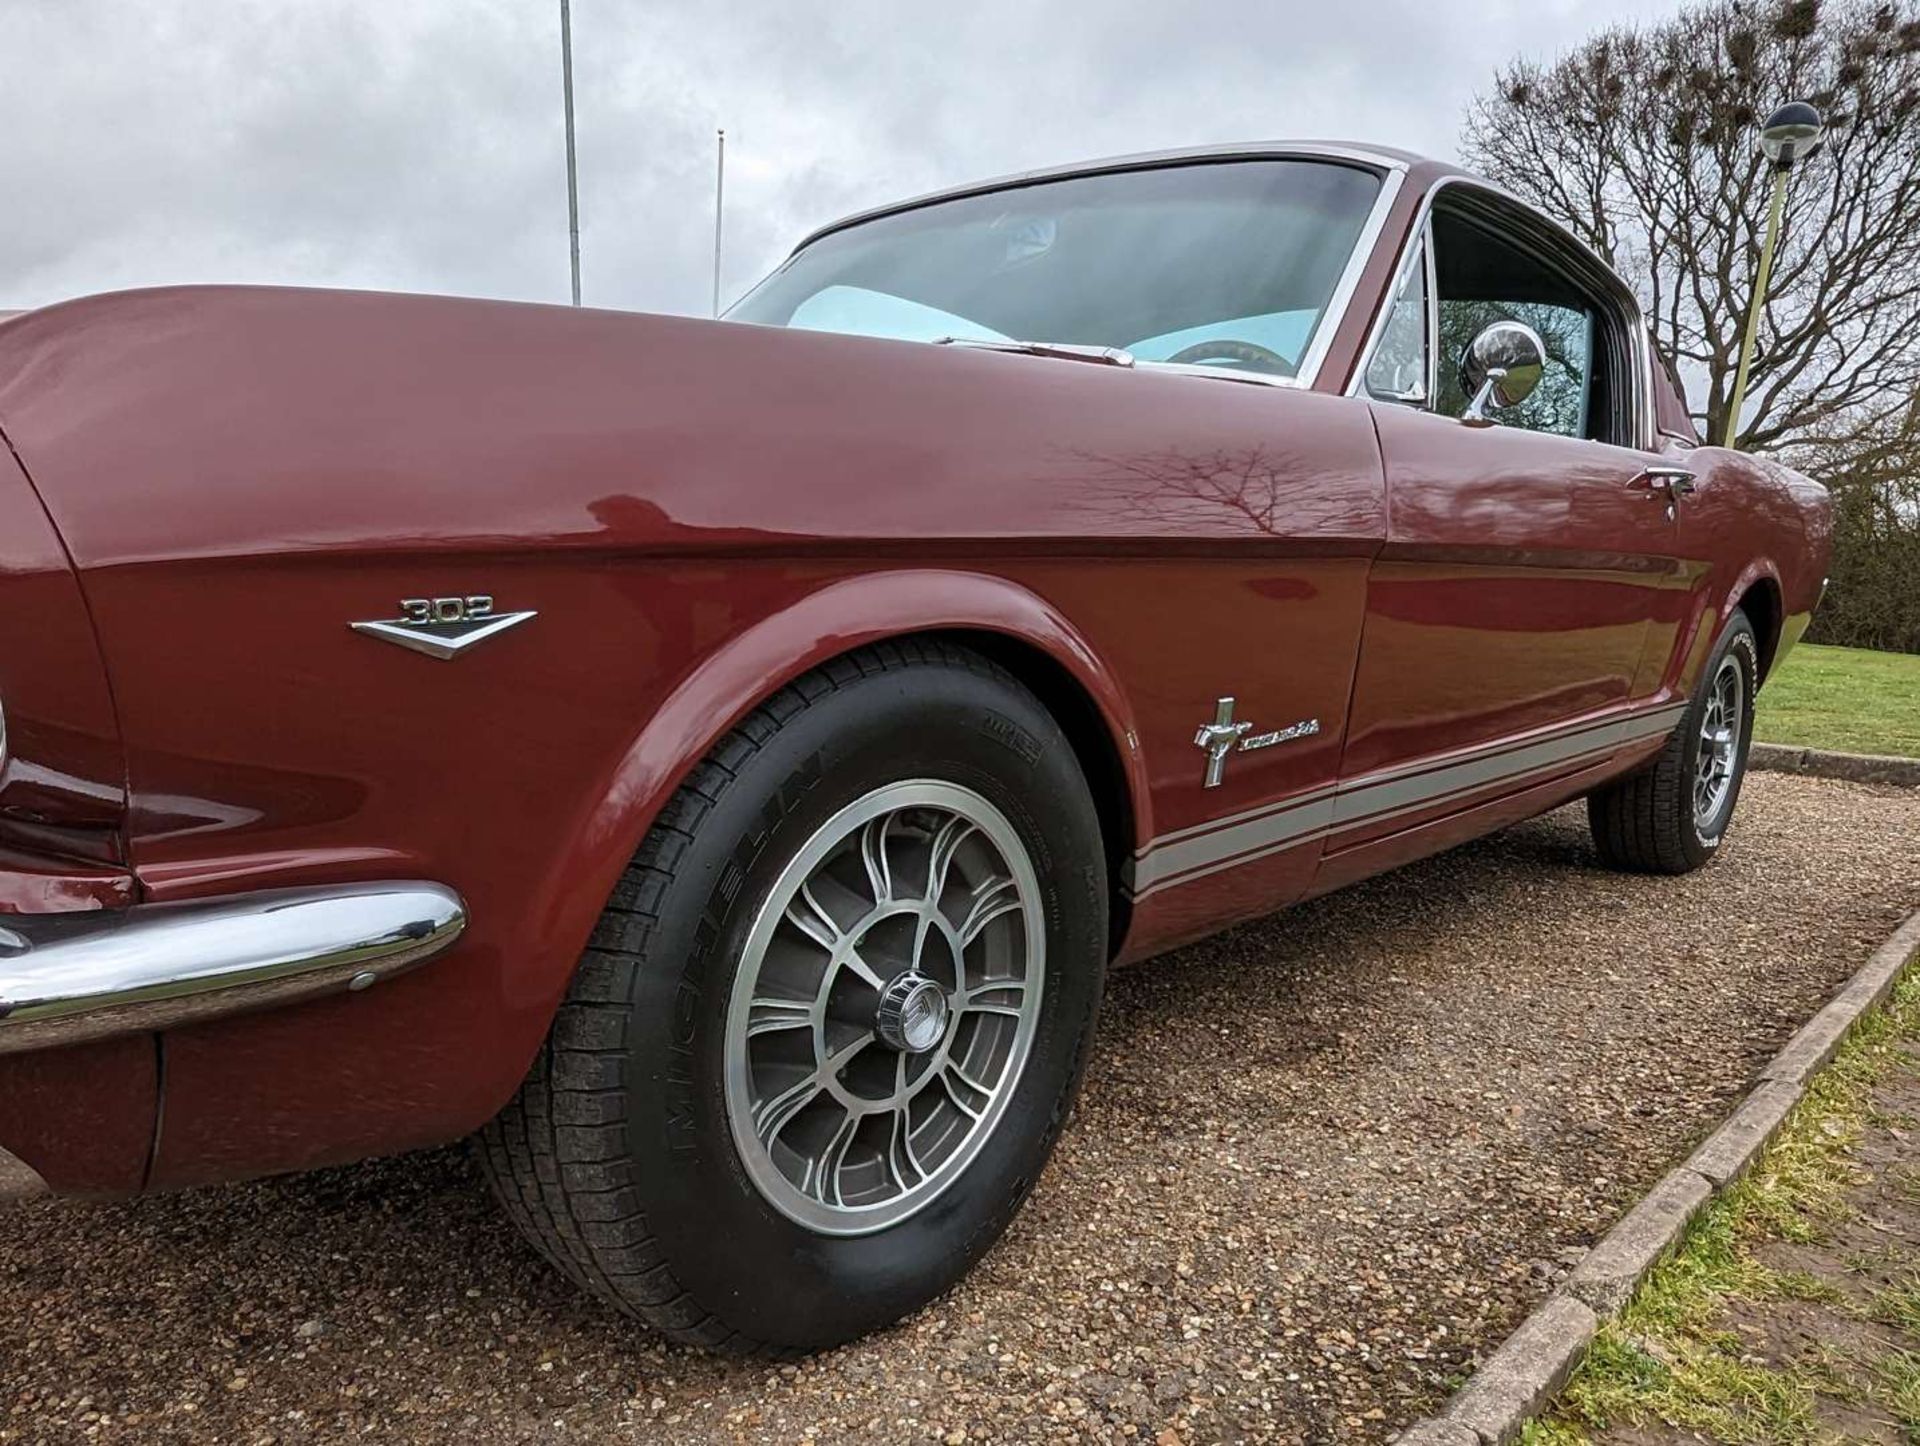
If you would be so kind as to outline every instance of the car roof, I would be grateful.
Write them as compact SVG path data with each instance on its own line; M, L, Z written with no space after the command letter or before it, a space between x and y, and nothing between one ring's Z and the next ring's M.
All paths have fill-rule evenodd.
M1272 140L1220 144L1142 152L1041 168L953 186L855 212L813 230L794 247L795 253L826 235L880 217L962 197L1065 178L1176 165L1250 159L1314 159L1351 162L1380 170L1406 173L1424 187L1447 175L1470 175L1456 167L1403 149L1367 143L1324 140Z

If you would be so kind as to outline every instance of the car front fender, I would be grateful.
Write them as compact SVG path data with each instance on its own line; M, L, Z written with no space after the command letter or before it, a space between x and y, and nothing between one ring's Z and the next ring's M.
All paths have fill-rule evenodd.
M816 666L858 647L890 638L926 632L982 632L1013 639L1043 654L1069 675L1095 705L1126 775L1134 838L1152 838L1151 804L1130 704L1117 676L1061 612L1035 593L1001 577L976 572L913 568L870 573L836 580L743 630L700 662L643 725L617 768L612 785L576 842L583 870L598 881L601 901L676 787L725 734L773 692Z

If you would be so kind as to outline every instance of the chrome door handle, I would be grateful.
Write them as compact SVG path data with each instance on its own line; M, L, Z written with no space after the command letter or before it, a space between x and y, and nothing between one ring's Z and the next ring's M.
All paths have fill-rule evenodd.
M1657 464L1645 468L1630 481L1629 486L1647 485L1650 495L1660 496L1664 502L1665 519L1670 523L1676 520L1680 500L1693 492L1697 485L1695 474L1686 467L1667 464Z
M1628 486L1636 486L1644 483L1650 490L1663 492L1671 502L1691 494L1698 485L1695 473L1686 467L1667 465L1654 465L1644 469L1632 479Z

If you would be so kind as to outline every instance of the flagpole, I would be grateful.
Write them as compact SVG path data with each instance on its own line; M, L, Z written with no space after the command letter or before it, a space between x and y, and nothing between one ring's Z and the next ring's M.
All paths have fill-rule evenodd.
M712 292L712 315L717 318L720 314L723 207L724 191L725 135L724 128L717 131L716 181L714 227Z
M570 18L570 0L560 0L565 130L565 149L567 180L570 252L571 305L581 306L581 284L578 199Z

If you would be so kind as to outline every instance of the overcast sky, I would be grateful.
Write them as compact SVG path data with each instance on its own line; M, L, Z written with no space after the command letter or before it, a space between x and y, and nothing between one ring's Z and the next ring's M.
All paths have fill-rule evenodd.
M589 305L704 313L710 296L714 127L729 131L725 294L729 301L775 264L801 232L854 208L960 181L1093 156L1214 141L1311 136L1369 139L1451 156L1467 100L1510 55L1549 58L1581 40L1603 12L1578 0L1252 0L1215 4L1122 0L984 0L934 6L921 0L573 0L585 300ZM123 286L218 280L387 288L565 301L568 281L557 0L0 0L0 308ZM1677 8L1671 0L1616 0L1606 13L1649 19Z

